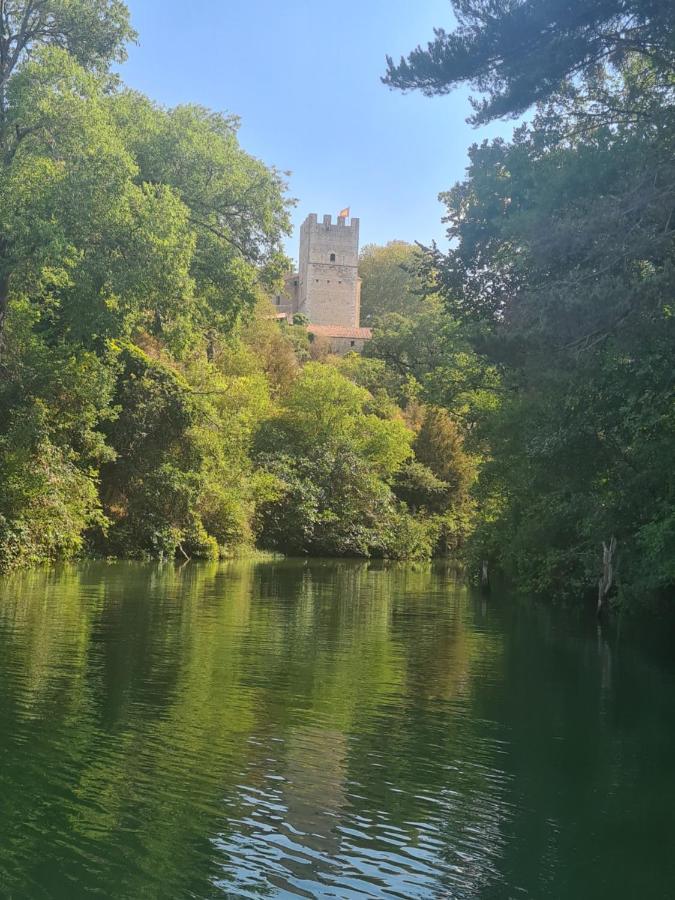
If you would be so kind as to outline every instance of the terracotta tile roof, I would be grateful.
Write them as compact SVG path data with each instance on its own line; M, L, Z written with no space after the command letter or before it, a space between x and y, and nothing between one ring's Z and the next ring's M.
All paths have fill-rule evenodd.
M306 326L309 333L324 337L347 338L369 340L372 336L372 329L364 327L352 327L336 325L322 325L310 324Z

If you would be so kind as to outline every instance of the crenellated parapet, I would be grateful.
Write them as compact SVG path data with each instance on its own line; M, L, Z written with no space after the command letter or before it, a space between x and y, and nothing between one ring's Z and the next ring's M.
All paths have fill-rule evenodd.
M306 219L300 228L300 242L298 298L298 310L306 315L312 323L319 325L338 325L346 327L358 327L360 318L360 280L358 276L359 248L359 218L349 219L338 216L335 222L330 214L324 215L321 222L316 214L312 212Z

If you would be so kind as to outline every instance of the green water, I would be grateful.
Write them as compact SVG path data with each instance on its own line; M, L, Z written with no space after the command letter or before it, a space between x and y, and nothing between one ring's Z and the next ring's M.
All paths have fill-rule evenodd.
M174 566L96 564L12 577L0 582L0 897L5 898L235 898L244 897L511 898L666 898L675 896L675 675L668 659L616 628L600 634L593 622L471 595L440 568L290 561Z

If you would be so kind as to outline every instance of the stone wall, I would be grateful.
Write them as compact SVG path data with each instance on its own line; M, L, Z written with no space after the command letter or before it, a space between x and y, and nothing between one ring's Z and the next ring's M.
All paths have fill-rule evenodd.
M353 218L348 226L345 219L339 219L334 224L330 215L324 216L322 222L318 222L316 214L311 214L302 225L300 233L300 251L298 281L298 311L306 315L311 322L317 324L330 324L354 327L359 325L361 281L358 276L359 219Z
M350 352L362 352L366 342L363 338L351 338L331 336L319 339L325 342L329 348L329 352L340 356Z
M285 313L290 319L298 310L299 278L298 273L292 273L285 277L283 290L274 296L273 300L273 304L277 313Z

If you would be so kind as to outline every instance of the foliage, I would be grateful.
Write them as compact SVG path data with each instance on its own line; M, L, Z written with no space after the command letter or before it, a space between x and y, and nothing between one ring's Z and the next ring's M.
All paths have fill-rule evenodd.
M418 395L429 402L452 409L454 414L469 419L475 418L476 410L493 403L493 392L498 383L496 372L485 364L476 354L457 319L449 316L438 298L428 298L414 317L393 313L382 318L375 329L372 341L365 347L365 357L381 359L398 380L398 395L401 399Z
M272 286L282 277L286 262L280 248L282 238L289 231L288 202L283 195L285 184L282 176L241 149L237 139L238 120L194 105L164 110L137 93L125 91L112 98L112 113L138 165L138 177L143 183L164 185L181 200L195 244L189 272L194 286L195 314L199 326L226 329L232 325L240 309L253 307L258 295L255 285Z
M419 89L428 95L443 94L466 81L487 97L474 103L474 123L483 123L497 117L520 115L535 103L549 100L554 94L563 93L585 98L584 86L593 83L602 67L621 68L637 53L665 75L663 84L666 88L675 60L675 52L672 38L675 14L668 0L543 0L451 0L458 28L449 33L441 28L435 29L435 39L424 49L419 46L397 64L389 57L385 83L404 90Z
M0 191L0 339L10 304L27 296L59 334L93 347L108 337L127 336L141 326L182 350L194 336L194 328L230 328L240 310L254 305L259 288L278 277L282 259L279 242L289 226L282 178L239 148L234 121L192 106L163 111L139 95L124 91L111 92L105 79L83 69L65 50L51 47L31 56L10 79L6 92L1 184Z
M426 559L438 550L457 549L468 534L475 452L465 441L495 380L494 369L478 367L476 350L428 288L445 278L416 247L399 242L363 251L365 310L378 324L369 356L334 357L320 341L310 342L304 320L279 324L267 299L288 268L281 241L290 228L284 175L251 156L238 143L238 120L191 104L168 110L122 85L109 71L133 38L125 6L117 0L19 0L3 4L0 29L0 568L65 558L89 551L108 555L215 558L255 544L288 552Z
M260 510L259 526L264 546L289 552L329 555L386 556L428 556L431 550L423 535L417 532L406 509L397 502L390 485L400 468L411 455L412 433L391 405L384 411L369 392L348 379L334 366L309 362L295 380L279 411L260 432L257 441L259 462L269 474L278 479L282 495Z
M11 293L21 295L27 271L32 275L32 286L50 287L67 279L67 271L75 256L67 221L77 191L65 189L68 181L66 160L72 159L76 169L88 163L88 171L112 161L119 148L102 149L100 110L91 102L93 93L111 80L106 74L110 63L126 58L125 43L135 36L129 24L127 7L119 0L6 0L0 18L0 164L2 238L0 242L0 351ZM75 146L86 147L92 128L98 127L100 153L78 153ZM67 213L58 224L48 215L65 203ZM90 199L86 175L81 183L85 210ZM102 174L100 203L106 203L107 172ZM116 160L124 173L126 160ZM84 127L83 142L77 141Z
M0 81L4 87L16 70L40 47L52 46L64 49L81 65L92 70L106 70L110 64L126 58L125 44L136 37L129 23L128 9L121 0L4 0L0 22L0 39L5 50L0 61Z
M444 411L421 407L421 426L407 424L384 386L393 379L383 361L352 356L328 364L309 363L300 372L279 411L257 435L258 461L280 484L281 495L260 508L259 527L263 546L292 553L425 558L440 550L458 549L469 530L468 482L473 476L472 461L462 448L461 438ZM415 459L413 447L434 456L436 472ZM437 424L441 432L435 442L429 432Z
M464 436L458 423L442 408L430 406L425 409L423 419L414 446L417 459L448 485L454 498L459 502L465 499L475 474L473 463L464 446Z
M121 87L107 66L124 58L124 43L132 37L126 7L116 0L27 0L2 5L0 72L0 466L0 567L70 556L92 546L105 553L212 555L253 539L252 522L256 504L273 496L276 487L264 473L255 473L249 453L256 427L268 415L271 396L289 385L299 364L294 345L258 312L262 293L277 281L285 266L280 241L289 228L283 176L251 157L238 145L236 120L190 105L168 111Z
M359 261L359 275L362 279L361 300L361 323L366 326L370 326L381 317L390 313L397 313L409 316L416 315L425 292L425 281L419 270L419 265L421 254L418 246L402 241L393 241L384 246L367 245L362 248Z
M475 481L479 458L476 453L470 453L465 445L465 429L442 408L434 406L423 406L415 411L418 420L416 437L413 446L415 457L399 474L395 488L396 495L404 500L412 511L427 518L432 517L437 531L436 541L440 550L455 553L463 547L471 533L475 517L475 509L471 489Z
M286 447L286 440L301 453L316 446L347 445L354 448L375 474L387 480L391 478L409 455L412 435L399 415L381 417L373 407L373 399L368 391L346 378L334 367L317 363L308 363L294 382L279 414L271 423L270 433Z
M98 426L109 413L114 380L108 359L62 342L49 342L35 328L35 315L26 301L17 304L8 327L8 347L0 380L0 540L0 568L48 559L70 557L82 549L84 531L94 525L105 526L97 489L97 469L111 455Z
M280 322L274 318L274 311L267 299L262 299L241 323L240 334L244 345L249 348L255 358L255 365L261 364L272 390L275 395L284 392L292 383L302 364L310 359L310 344L308 332L303 325L290 325L284 320Z
M83 534L87 528L104 523L94 480L77 466L75 456L51 442L45 431L41 404L24 417L16 416L12 424L0 438L0 467L3 473L0 496L0 568L58 559L68 559L78 553L83 545Z
M471 148L468 178L445 194L451 251L428 248L427 263L458 339L470 347L479 370L495 372L492 401L475 406L471 437L485 457L475 494L481 515L473 546L476 557L493 560L524 592L576 598L597 590L602 543L617 538L619 595L624 600L653 590L673 592L673 482L670 461L673 430L673 333L675 168L673 164L672 5L658 2L596 3L486 4L473 1L456 5L461 25L454 35L439 34L429 53L418 51L399 67L390 67L390 83L437 92L468 79L488 95L477 109L476 121L521 112L540 99L531 123L516 130L513 141L496 140ZM519 53L524 40L534 53ZM445 335L440 345L458 346Z

